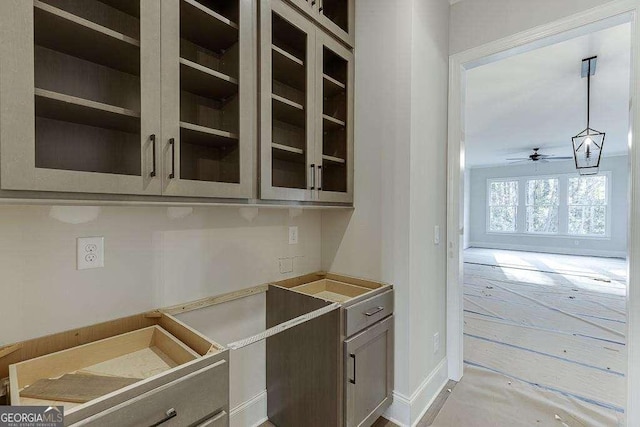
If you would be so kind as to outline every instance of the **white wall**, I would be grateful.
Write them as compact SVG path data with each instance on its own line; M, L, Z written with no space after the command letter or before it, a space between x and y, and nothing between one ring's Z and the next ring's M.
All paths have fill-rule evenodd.
M3 302L0 311L0 345L19 341L165 306L232 291L276 280L319 270L321 266L321 220L319 211L261 209L251 222L241 216L239 208L196 208L192 214L183 218L170 219L180 210L155 207L106 207L99 209L76 207L55 210L53 216L69 222L98 211L97 218L81 224L68 224L52 217L52 209L46 206L0 206L0 294ZM220 343L225 344L264 330L264 296L259 296L183 315L182 319ZM231 364L231 409L259 395L250 407L232 416L231 425L240 427L254 424L265 416L264 348L258 345L250 350L233 353ZM76 238L83 236L105 236L105 268L76 271ZM293 257L294 272L284 275L279 273L279 257ZM299 226L299 244L288 245L288 225ZM243 208L244 213L253 213L251 209Z
M628 182L628 156L603 158L600 171L611 173L610 192L609 201L611 205L611 235L607 238L585 238L561 236L549 236L513 235L493 233L487 233L486 228L487 212L486 208L487 188L487 180L491 178L522 177L555 174L575 174L575 166L572 161L552 162L547 163L471 169L470 202L470 221L469 238L471 247L483 247L526 250L583 255L614 256L624 257L627 250Z
M589 9L607 3L612 0L465 0L452 4L450 14L450 53L453 54L497 40Z
M433 245L434 225L440 225L443 243L446 238L446 155L448 52L448 20L449 6L447 0L417 1L356 0L356 148L358 155L355 174L356 208L355 213L324 212L322 222L323 269L385 281L395 286L396 294L395 404L387 414L404 426L416 421L446 377L446 367L442 369L445 353L445 247ZM433 354L433 333L439 333L441 350Z

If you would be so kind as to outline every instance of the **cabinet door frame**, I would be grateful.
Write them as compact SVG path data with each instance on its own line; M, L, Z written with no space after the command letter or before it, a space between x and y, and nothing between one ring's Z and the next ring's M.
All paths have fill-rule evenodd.
M256 17L255 2L239 0L239 47L241 54L239 58L239 164L240 170L238 183L189 180L180 178L180 19L180 0L161 0L162 10L161 36L162 50L162 162L163 166L162 179L162 196L179 196L217 198L244 198L249 199L255 197L255 122L256 118L255 105L255 85L256 61L255 50L256 36L254 30ZM172 138L175 145L171 147Z
M35 71L34 2L21 0L3 0L0 5L0 187L4 190L17 190L143 195L161 195L161 182L158 173L152 178L153 160L152 155L153 151L151 135L155 134L157 144L160 131L160 99L158 89L160 82L159 60L160 56L160 8L158 3L141 0L140 32L141 138L141 175L137 176L43 168L37 168L35 162ZM155 165L159 165L160 153L157 145Z
M260 85L259 89L260 109L260 199L273 200L314 201L314 191L309 187L316 174L311 165L317 165L317 157L315 153L315 123L314 110L316 57L315 48L316 29L314 24L282 0L261 0L260 7L260 21L259 30L261 35L260 50ZM306 189L297 188L275 187L272 183L272 13L280 15L285 20L307 34L307 47L305 65L307 85L305 110L306 132Z
M365 425L368 426L373 424L392 402L393 398L394 378L394 316L391 315L354 336L344 342L344 366L345 410L344 423L345 427L357 427ZM356 413L356 398L355 394L356 390L358 377L354 375L357 371L357 352L368 344L385 334L387 335L386 370L386 397L363 419L355 419ZM356 355L354 359L351 354ZM355 383L350 382L355 379Z
M348 12L348 27L349 31L346 31L336 24L323 14L320 8L323 7L323 0L288 0L288 2L296 6L309 17L314 20L326 31L345 44L351 47L355 47L355 0L342 0L347 2Z
M316 38L316 58L317 70L315 83L316 87L316 127L316 161L318 165L323 165L323 68L323 51L325 46L330 50L347 61L346 122L346 186L346 192L336 192L321 190L317 190L317 200L323 202L352 203L354 199L354 76L354 57L353 53L321 30L318 30ZM323 184L321 176L322 172L320 169L318 182Z

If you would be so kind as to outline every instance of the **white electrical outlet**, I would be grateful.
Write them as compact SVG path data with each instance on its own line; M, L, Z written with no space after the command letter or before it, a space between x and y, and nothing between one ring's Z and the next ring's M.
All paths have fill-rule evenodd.
M435 333L433 337L433 342L434 354L436 354L439 352L440 348L440 340L439 333Z
M298 227L296 226L293 226L289 227L289 243L290 245L297 244L298 242Z
M440 227L441 226L437 225L434 228L434 243L435 245L439 245L440 243Z
M104 237L89 237L85 238L77 238L77 269L80 270L104 267Z

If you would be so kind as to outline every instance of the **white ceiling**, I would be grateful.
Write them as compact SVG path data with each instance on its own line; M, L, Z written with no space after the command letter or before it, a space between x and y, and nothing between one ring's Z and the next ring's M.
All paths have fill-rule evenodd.
M581 78L581 59L598 55L596 75L591 79L591 127L607 133L602 156L620 155L628 151L628 119L630 68L630 24L625 24L494 62L468 71L465 109L466 131L466 159L468 167L507 164L506 158L527 156L533 147L541 147L541 153L562 156L572 156L571 138L586 127L586 79Z

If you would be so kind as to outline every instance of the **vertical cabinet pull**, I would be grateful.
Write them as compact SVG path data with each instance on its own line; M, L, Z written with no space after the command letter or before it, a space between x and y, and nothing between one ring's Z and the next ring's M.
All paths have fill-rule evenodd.
M315 164L311 164L310 166L311 172L311 184L310 189L313 190L315 189Z
M322 166L320 165L318 165L318 184L317 189L321 191L322 190L323 182L323 175Z
M156 136L157 135L153 134L149 136L151 141L152 147L152 170L150 173L150 177L155 177L156 175Z
M177 411L173 408L168 409L165 414L166 415L163 419L155 423L150 425L150 427L156 427L168 421L177 416Z
M171 146L172 153L171 154L171 163L172 165L171 172L169 175L169 179L174 179L175 177L175 140L176 139L172 138L168 141Z
M352 384L356 384L356 355L352 353L351 352L350 356L353 360L353 379L349 379L349 382Z

